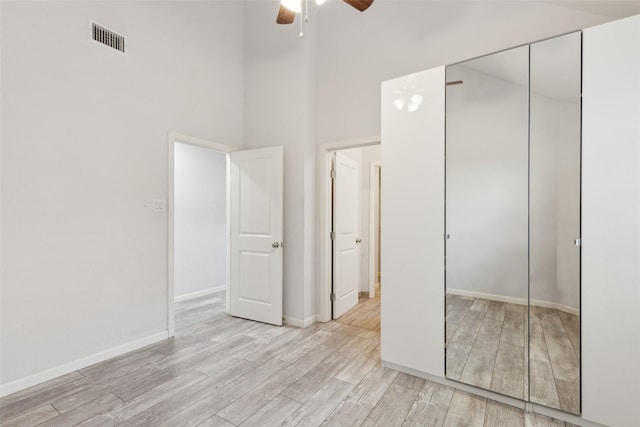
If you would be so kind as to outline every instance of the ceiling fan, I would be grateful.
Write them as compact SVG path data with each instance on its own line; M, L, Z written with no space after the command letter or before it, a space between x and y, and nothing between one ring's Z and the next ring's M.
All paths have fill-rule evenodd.
M290 24L294 22L295 16L296 14L301 12L301 0L281 0L281 2L276 21L279 24ZM342 0L346 3L361 12L365 11L373 2L375 0ZM316 0L316 4L322 4L326 0Z

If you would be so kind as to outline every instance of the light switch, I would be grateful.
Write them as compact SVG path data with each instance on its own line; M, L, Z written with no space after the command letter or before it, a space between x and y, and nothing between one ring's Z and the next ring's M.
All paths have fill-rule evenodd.
M161 213L166 212L166 201L161 199L154 199L152 203L152 211L155 212Z

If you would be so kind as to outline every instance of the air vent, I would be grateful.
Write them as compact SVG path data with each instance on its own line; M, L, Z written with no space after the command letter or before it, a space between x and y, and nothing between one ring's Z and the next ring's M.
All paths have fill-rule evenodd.
M124 37L94 23L92 25L93 40L106 45L110 47L125 53L125 39Z

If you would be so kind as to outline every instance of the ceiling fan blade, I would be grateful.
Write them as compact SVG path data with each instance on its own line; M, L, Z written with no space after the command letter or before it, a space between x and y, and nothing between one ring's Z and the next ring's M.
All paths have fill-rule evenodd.
M365 11L373 2L373 0L343 0L343 1L361 12Z
M296 13L288 9L281 4L278 13L277 18L276 20L277 24L290 24L294 22L295 14Z

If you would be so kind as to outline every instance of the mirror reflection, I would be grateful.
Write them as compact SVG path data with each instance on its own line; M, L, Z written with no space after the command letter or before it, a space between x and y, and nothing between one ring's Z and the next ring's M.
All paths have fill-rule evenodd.
M447 82L458 82L447 86L446 113L446 226L448 237L446 248L446 373L448 378L520 399L528 399L528 308L528 145L529 47L524 46L446 67Z
M446 378L575 414L580 414L580 218L581 36L578 32L475 59L447 67L446 115Z
M531 372L530 401L576 414L580 412L580 252L574 241L580 236L580 165L581 33L575 33L532 44L530 66L530 277L530 368Z

